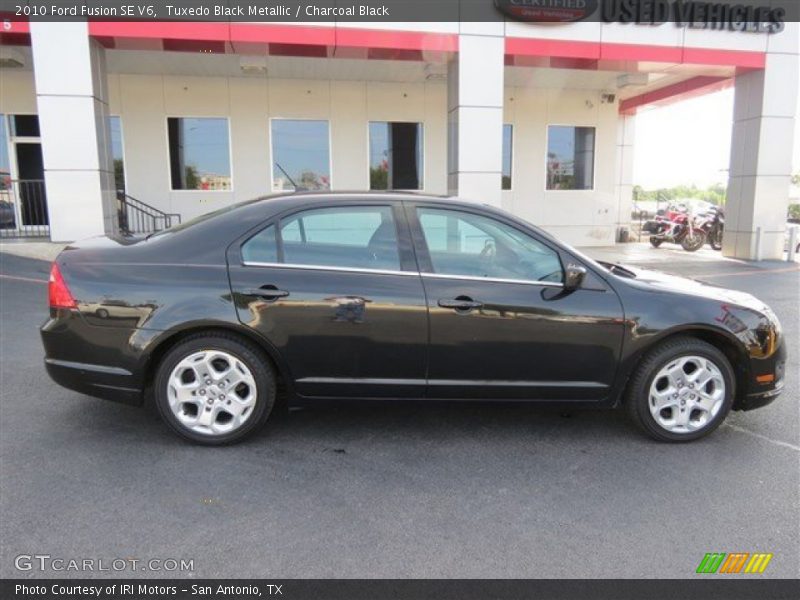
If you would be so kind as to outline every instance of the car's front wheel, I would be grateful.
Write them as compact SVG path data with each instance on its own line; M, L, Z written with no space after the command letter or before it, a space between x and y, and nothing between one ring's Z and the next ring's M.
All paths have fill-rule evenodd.
M155 402L164 421L181 436L205 445L219 445L239 441L263 424L271 412L275 399L275 375L267 359L258 347L235 336L224 333L198 334L189 337L168 351L159 364L154 384Z
M629 383L626 396L626 405L628 412L635 424L652 437L660 441L677 442L691 441L707 435L719 426L730 411L734 395L735 378L730 362L720 350L704 341L688 337L683 337L666 341L647 354L640 363Z

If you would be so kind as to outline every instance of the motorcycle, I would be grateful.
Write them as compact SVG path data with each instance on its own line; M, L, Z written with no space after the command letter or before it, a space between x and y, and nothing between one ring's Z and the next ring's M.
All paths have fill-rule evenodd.
M657 248L664 242L679 244L688 252L694 252L700 249L706 242L706 232L698 226L692 215L684 212L669 212L666 217L657 217L655 221L648 223L649 230L652 234L649 240L652 246Z
M715 250L721 250L724 230L724 225L725 221L724 212L721 207L714 207L702 216L702 220L700 226L704 231L709 245Z

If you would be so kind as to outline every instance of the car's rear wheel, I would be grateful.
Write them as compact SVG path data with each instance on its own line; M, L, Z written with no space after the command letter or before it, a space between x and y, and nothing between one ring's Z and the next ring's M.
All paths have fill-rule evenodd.
M691 441L709 434L723 422L730 410L733 402L735 382L733 370L727 358L719 349L701 340L687 337L673 339L663 343L646 355L639 365L629 383L626 396L626 407L634 423L650 436L660 441L677 442Z
M222 333L193 335L172 348L163 358L158 367L155 382L155 403L164 421L180 435L195 442L210 445L228 444L241 440L263 424L271 412L275 399L275 375L267 358L258 347L233 335Z

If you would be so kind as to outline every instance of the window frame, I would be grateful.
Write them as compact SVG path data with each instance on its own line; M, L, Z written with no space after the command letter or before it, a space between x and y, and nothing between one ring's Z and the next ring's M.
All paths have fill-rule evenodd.
M233 146L231 120L230 115L183 115L167 114L164 119L164 132L166 145L167 167L166 175L167 177L167 185L170 193L225 193L229 194L235 191L234 165L233 158ZM176 189L172 187L171 157L170 150L169 127L169 119L223 119L227 122L228 151L228 155L230 175L230 189L224 190Z
M417 210L426 208L474 215L495 221L511 228L551 250L557 257L561 265L562 273L565 269L565 263L569 261L576 262L572 258L566 255L562 249L545 238L511 220L498 215L467 207L425 202L417 202L406 205L406 218L408 219L419 265L421 278L460 280L476 282L484 282L529 285L563 289L564 283L515 279L444 274L435 272L427 243Z
M586 125L568 124L560 123L550 123L546 124L545 135L545 142L544 181L543 185L545 193L592 193L596 191L596 178L598 135L599 128L595 125ZM548 155L550 136L550 127L590 128L594 129L594 141L592 157L592 187L585 189L548 189Z
M319 193L326 193L334 190L333 167L333 153L331 119L322 117L269 116L267 119L268 135L269 160L268 181L268 187L271 194L284 194L296 193L297 190L276 190L274 187L274 165L275 161L274 142L272 126L273 121L277 120L284 121L319 121L327 123L328 127L328 172L329 186L327 190L310 190L308 191Z
M394 192L401 193L425 193L427 183L426 168L427 149L426 142L426 125L425 120L378 120L368 119L366 126L366 142L367 146L366 159L366 184L365 189L372 193L390 193ZM420 126L421 130L421 171L422 186L418 188L388 188L384 190L375 190L371 189L370 179L371 159L371 147L370 126L374 123L390 124L394 123L409 124L416 124Z
M238 253L238 261L242 267L292 269L370 274L420 276L414 257L411 235L402 205L396 202L365 202L351 201L333 202L329 201L323 202L316 202L300 207L294 207L258 225L258 227L246 233L233 243ZM327 265L310 265L285 262L282 233L281 229L284 222L301 213L323 209L366 208L372 207L390 208L395 225L397 238L399 270L333 266ZM244 261L242 248L245 244L272 225L276 227L277 262Z

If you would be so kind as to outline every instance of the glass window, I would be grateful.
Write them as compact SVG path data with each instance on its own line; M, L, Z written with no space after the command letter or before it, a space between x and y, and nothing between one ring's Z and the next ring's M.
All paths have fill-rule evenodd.
M295 120L273 119L271 123L271 134L273 167L272 186L274 191L315 190L330 190L330 159L329 126L328 121L318 120Z
M512 190L512 155L513 133L513 126L509 124L505 124L503 127L502 154L502 190Z
M395 122L369 122L370 190L412 190L423 189L423 125L419 123Z
M111 149L116 190L125 190L124 163L121 118L118 116L110 116L108 120Z
M12 115L12 135L15 137L39 137L40 133L38 117L37 115Z
M289 264L327 266L347 268L363 268L389 270L400 270L400 263L396 229L391 206L357 206L353 207L335 207L311 210L296 214L281 221L281 237L285 262Z
M4 114L0 113L0 191L9 190L11 186L10 182L11 178L10 169L10 160L8 148L8 137L6 127L6 119Z
M537 240L499 221L471 213L442 209L418 208L418 215L435 273L480 278L486 277L530 281L563 282L563 275L561 263L556 252Z
M261 231L247 241L242 247L242 258L244 262L278 263L276 232L275 226L271 225Z
M595 127L550 126L548 130L547 183L547 190L593 190L595 140Z
M229 143L228 120L224 118L168 118L168 133L172 190L205 190L214 191L231 189L231 177Z

